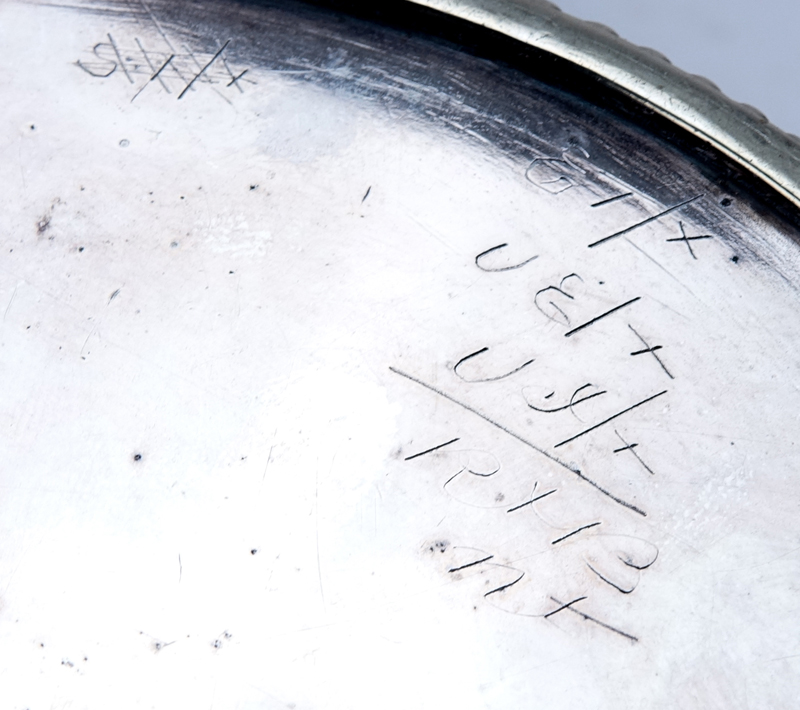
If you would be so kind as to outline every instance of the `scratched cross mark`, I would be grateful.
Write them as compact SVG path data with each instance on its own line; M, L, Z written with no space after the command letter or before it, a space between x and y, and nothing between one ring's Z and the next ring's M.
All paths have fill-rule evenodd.
M120 44L109 32L106 40L98 43L89 51L89 57L77 60L75 65L91 76L102 79L118 76L135 89L131 98L131 103L144 93L158 91L175 96L179 101L202 86L212 90L228 103L232 103L229 95L233 90L244 94L244 84L256 84L247 74L249 69L233 69L225 54L231 42L230 38L221 44L217 41L218 49L214 52L195 52L185 45L175 50L170 42L168 50L147 48L138 37L134 39L134 46Z

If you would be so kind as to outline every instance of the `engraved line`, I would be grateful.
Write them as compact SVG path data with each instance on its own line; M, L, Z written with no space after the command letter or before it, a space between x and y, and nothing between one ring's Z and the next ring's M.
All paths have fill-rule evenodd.
M3 317L3 321L5 321L8 312L12 304L16 294L17 290L17 286L15 286L10 299L4 312Z
M488 592L483 595L485 598L492 594L498 593L503 591L513 586L521 580L525 575L524 571L519 577L512 582L501 586Z
M472 413L525 445L566 469L618 504L646 517L646 513L634 505L619 498L582 473L579 469L573 467L555 456L540 448L520 435L509 429L467 404L415 377L395 368L390 366L390 371L419 385Z
M659 350L664 346L658 345L657 346L651 347L644 349L636 351L630 353L631 356L635 356L648 353L653 353Z
M631 196L633 195L633 192L629 192L627 193L621 194L598 202L590 205L593 208L600 207Z
M674 377L657 354L655 354L655 350L661 349L662 346L657 346L654 348L650 348L649 343L634 329L632 325L628 324L629 329L635 334L648 350L638 351L630 354L633 356L645 352L650 352L654 357L665 373L672 379L674 379Z
M520 435L508 429L501 424L467 404L415 377L390 366L388 369L396 374L416 383L474 414L480 418L551 460L574 473L580 473L580 472L547 451L537 446Z
M572 409L576 405L589 400L593 398L608 393L605 391L600 391L586 396L576 401L575 398L580 391L593 386L591 382L585 385L580 387L573 392L570 402L563 406L550 409L539 408L531 404L525 399L526 403L530 408L542 413L554 413L568 409ZM554 392L544 398L548 399L553 396Z
M412 455L405 458L404 460L407 461L414 459L433 452L443 448L456 442L460 440L458 437L451 440L428 449Z
M645 404L667 393L667 389L641 401L617 413L597 424L590 427L567 439L555 445L554 448L560 447L575 440L580 437L598 428L644 404Z
M550 305L552 306L565 318L566 324L569 324L570 320L567 314L556 304L552 301L549 301ZM570 298L572 298L571 295Z
M536 497L521 504L511 508L506 511L508 513L514 512L552 494L558 491L557 489L553 489L549 491Z
M152 72L156 72L156 69L145 49L141 43L138 37L135 40L145 59ZM168 94L171 92L166 84L163 79L159 77L159 81L164 89Z
M161 35L167 44L173 52L175 51L174 47L171 43L160 24L156 18L154 14L144 0L140 0L140 3L143 7L155 25Z
M582 596L573 600L572 601L562 605L553 611L545 614L543 618L548 618L551 616L556 614L561 611L570 607L574 604L587 598L586 596Z
M173 53L164 63L136 93L131 100L131 102L154 80L159 77L161 73L170 63L174 59L175 55ZM163 81L161 81L161 82L163 86Z
M636 297L626 302L619 305L585 323L582 324L565 333L565 337L570 337L575 333L592 325L598 321L640 300L642 297Z
M229 76L231 77L231 81L225 86L229 87L234 84L235 84L240 93L244 93L243 87L237 83L238 79L246 73L248 69L246 69L237 77L235 77L229 65L228 64L227 60L223 55L222 60L223 65L227 71Z
M535 358L531 359L507 373L495 377L470 380L464 377L458 372L458 368L466 361L488 351L489 347L484 347L460 359L453 367L453 372L462 380L469 383L476 383L495 382L506 378L520 371L534 362Z
M131 84L135 83L128 71L123 61L117 46L109 32L109 34L107 35L118 59L119 63L122 67L123 71Z
M532 257L515 265L497 268L486 268L480 265L479 260L483 257L493 252L504 248L508 246L508 243L503 243L482 252L475 257L475 263L478 268L487 273L498 273L518 269L538 258L538 254Z
M608 584L620 592L627 595L634 591L635 586L630 589L626 590L620 587L616 584L604 576L594 568L591 564L587 562L586 564L592 572L596 574L600 579Z
M682 221L679 221L679 225L682 235L680 238L672 238L665 240L668 242L685 242L690 254L694 260L698 260L691 246L691 241L696 240L707 239L714 238L710 235L703 235L691 237L687 237Z
M657 547L656 550L656 557L649 563L645 565L638 565L634 564L631 560L627 560L617 555L617 558L627 566L637 570L645 570L652 566L658 558L659 555Z
M637 443L629 444L619 433L615 428L615 433L617 436L626 446L622 448L615 450L614 453L617 453L622 451L629 450L633 455L639 462L651 475L655 475L654 471L646 464L643 460L634 450L634 448L639 445Z
M230 99L217 89L215 85L217 83L214 78L206 74L202 76L202 81L209 85L211 89L227 103L231 106L234 106ZM201 67L201 66L196 56L185 43L183 46L187 54L192 60L200 71L202 75L206 67ZM221 57L224 61L224 56ZM213 57L211 61L213 64Z
M581 527L561 537L551 542L551 545L554 545L584 530L595 527L601 524L601 522L597 522Z
M657 220L676 210L677 210L703 197L703 195L699 195L682 202L627 228L599 240L588 245L590 249L599 245L626 234L640 227Z
M714 235L699 235L699 236L672 238L665 240L668 242L674 242L691 241L705 239L712 239Z
M461 566L454 568L449 569L447 573L453 573L472 567L493 559L494 555L489 555L489 556Z
M196 80L202 76L205 72L222 53L231 41L229 38L224 44L214 55L208 63L202 67L200 71L187 85L179 95L177 99L181 99L185 94L189 90Z
M630 450L631 450L637 446L638 446L638 443L635 443L616 449L613 450L613 453L619 453L623 451Z
M239 79L241 79L250 69L244 69L241 73L231 79L231 81L225 86L229 87L234 84L235 84L242 94L243 90L238 83Z
M567 610L580 616L586 620L597 624L606 629L622 636L634 642L638 642L638 638L582 612L571 607L567 607ZM558 604L563 604L559 600L551 596L550 599Z

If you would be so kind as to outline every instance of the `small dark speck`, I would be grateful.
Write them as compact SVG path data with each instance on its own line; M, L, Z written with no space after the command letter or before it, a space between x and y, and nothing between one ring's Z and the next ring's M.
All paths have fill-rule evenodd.
M369 196L371 191L371 186L369 186L367 190L362 199L362 205Z
M734 263L738 263L739 262L739 258L738 255L733 255L735 256L731 257L731 261Z
M171 248L177 248L179 244L177 241L172 241L170 245Z
M603 285L606 283L603 281L599 281L599 283L598 281L599 285Z
M138 462L139 461L142 459L142 455L138 453L137 453L133 455L133 460Z
M123 139L119 141L119 146L123 148L129 147L130 143L128 139Z
M43 648L44 648L45 644L44 646L44 643L40 643L40 647Z
M86 656L84 656L83 661L86 662L88 661L88 657Z
M80 191L85 191L85 187L83 186L81 186L80 189Z
M33 124L30 125L30 130L35 130L35 125Z
M729 198L723 198L720 203L722 206L726 207L731 205L733 201Z
M183 200L186 198L184 196L180 196L180 199Z
M84 246L83 248L82 246L78 248L79 253L84 251Z
M252 555L256 555L258 551L258 549L256 548L254 548L250 550L250 554Z
M233 274L235 273L232 269L231 271L230 269L229 274Z
M222 644L220 640L218 639L213 642L213 647L217 649L221 648Z
M26 328L26 330L31 328L31 327L29 324Z
M249 186L250 191L253 191L257 189L258 185L257 184L253 184Z

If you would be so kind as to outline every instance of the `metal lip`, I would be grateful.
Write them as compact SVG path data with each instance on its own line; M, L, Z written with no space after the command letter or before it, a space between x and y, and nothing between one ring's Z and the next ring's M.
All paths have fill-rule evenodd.
M800 138L778 129L756 108L730 100L708 79L679 70L665 57L656 51L627 42L606 26L581 20L562 12L557 6L542 0L410 0L415 4L474 23L569 61L605 79L635 100L703 139L765 182L795 205L800 208Z

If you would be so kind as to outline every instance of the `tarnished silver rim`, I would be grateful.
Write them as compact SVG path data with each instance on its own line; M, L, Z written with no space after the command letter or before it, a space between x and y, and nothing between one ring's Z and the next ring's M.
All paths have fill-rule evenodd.
M755 108L729 99L710 80L679 70L657 51L631 44L603 25L580 20L564 13L556 6L542 0L411 0L417 4L475 23L567 60L611 82L631 97L700 137L749 170L800 208L800 138L780 130Z

